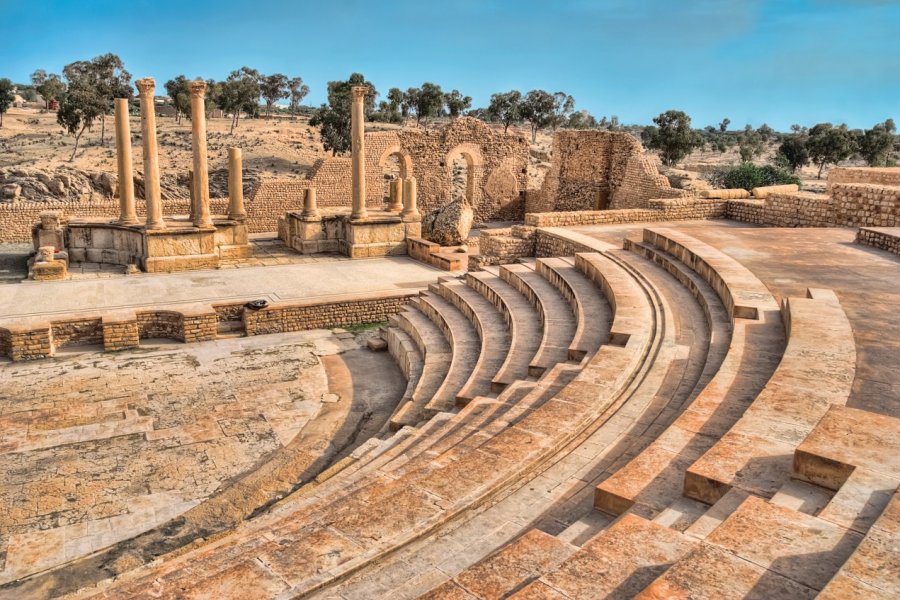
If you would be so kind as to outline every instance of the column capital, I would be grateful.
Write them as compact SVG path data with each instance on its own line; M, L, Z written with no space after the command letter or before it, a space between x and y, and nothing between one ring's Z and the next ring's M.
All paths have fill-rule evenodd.
M367 85L355 85L351 87L352 95L354 100L364 100L367 95L371 93L371 88Z
M207 87L207 83L201 79L196 79L198 80L190 81L189 88L192 98L200 97L200 98L204 97Z
M139 79L134 82L139 91L139 95L143 97L149 97L152 99L155 89L155 80L150 77L144 77L146 78Z

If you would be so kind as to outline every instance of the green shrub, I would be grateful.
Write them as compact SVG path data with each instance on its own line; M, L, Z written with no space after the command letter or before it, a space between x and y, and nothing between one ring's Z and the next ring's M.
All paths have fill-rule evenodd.
M739 166L717 170L708 178L713 187L726 189L741 188L749 191L756 187L775 185L793 184L801 185L801 181L787 169L772 165L758 166L752 163L746 162Z

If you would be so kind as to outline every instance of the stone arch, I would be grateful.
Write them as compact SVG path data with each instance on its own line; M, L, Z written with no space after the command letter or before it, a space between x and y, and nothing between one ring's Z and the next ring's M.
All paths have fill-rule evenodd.
M383 151L378 161L378 179L382 192L382 198L385 203L389 202L391 185L392 181L397 177L405 179L412 176L412 163L410 155L406 152L402 150L400 144L393 144Z
M446 173L446 181L448 182L447 197L451 196L453 172L453 162L457 156L462 156L466 165L465 197L473 207L480 203L481 197L484 160L480 147L471 143L463 143L455 146L448 151L444 159L444 166Z

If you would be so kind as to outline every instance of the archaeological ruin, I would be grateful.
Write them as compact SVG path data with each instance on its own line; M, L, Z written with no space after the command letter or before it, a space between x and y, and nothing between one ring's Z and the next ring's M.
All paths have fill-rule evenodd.
M786 186L696 192L672 187L638 140L626 133L594 130L555 132L546 178L530 186L528 139L464 116L430 129L365 130L365 86L353 86L351 155L321 158L304 179L263 180L244 198L241 148L228 149L229 198L209 199L204 81L192 81L192 197L161 201L152 78L143 78L139 88L146 199L135 200L127 99L116 102L117 202L0 205L0 240L33 243L27 282L0 286L0 458L0 598L316 598L529 599L664 598L859 599L900 597L900 168L833 168L822 193ZM117 267L104 278L72 277L73 270Z

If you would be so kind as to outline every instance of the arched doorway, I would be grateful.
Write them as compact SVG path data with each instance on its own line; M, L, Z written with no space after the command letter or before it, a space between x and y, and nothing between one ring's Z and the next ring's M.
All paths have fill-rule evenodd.
M480 179L483 162L479 149L471 144L462 144L452 149L448 154L444 163L448 172L449 186L445 193L448 201L464 200L469 204L474 207L479 200L478 196L479 188L477 183Z
M378 163L381 176L381 195L384 205L389 204L390 200L391 186L392 182L398 178L413 177L411 160L409 155L401 150L399 144L395 144L386 149L382 154Z

